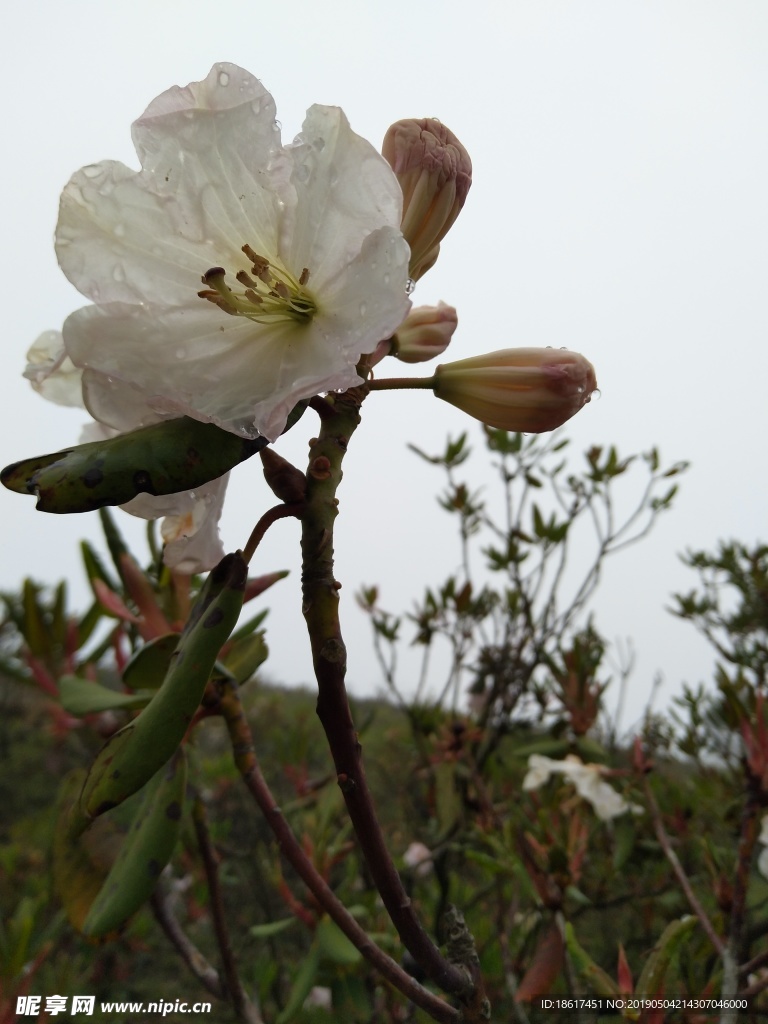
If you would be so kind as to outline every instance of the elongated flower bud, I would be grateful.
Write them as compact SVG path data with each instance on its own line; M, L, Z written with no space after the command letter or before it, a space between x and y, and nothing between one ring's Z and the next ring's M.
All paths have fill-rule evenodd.
M471 160L466 150L453 133L435 118L400 120L390 127L383 142L382 153L393 169L400 183L404 198L401 230L411 249L410 276L415 282L436 262L441 241L456 219L465 201L472 179Z
M412 309L394 336L394 355L403 362L410 363L424 362L440 355L448 346L458 323L458 319L456 309L440 301L437 307L423 306Z
M594 368L582 355L567 350L547 348L518 348L499 351L438 366L434 378L434 394L489 426L510 431L538 433L552 430L563 424L586 404L597 387Z

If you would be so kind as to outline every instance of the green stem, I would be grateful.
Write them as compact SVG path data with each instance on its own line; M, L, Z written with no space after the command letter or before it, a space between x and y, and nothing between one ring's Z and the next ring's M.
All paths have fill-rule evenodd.
M333 525L338 512L337 489L342 477L341 466L349 439L360 421L359 407L371 384L326 400L333 413L324 412L319 437L311 444L307 482L306 509L302 515L303 611L309 633L318 688L317 713L326 732L341 789L362 853L387 911L406 948L434 983L463 1000L470 998L474 987L466 973L443 957L419 921L387 849L367 783L359 740L354 725L345 688L346 650L341 633L338 610L340 585L333 575Z
M393 378L373 379L368 382L367 387L368 391L394 390L405 389L428 389L432 390L435 385L436 379L434 376L429 378Z

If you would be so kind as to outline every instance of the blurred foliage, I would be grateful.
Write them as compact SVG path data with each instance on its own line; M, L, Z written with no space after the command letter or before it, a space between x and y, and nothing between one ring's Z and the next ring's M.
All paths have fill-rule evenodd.
M700 583L675 609L711 638L718 658L714 686L687 687L672 719L648 714L637 736L618 736L604 709L606 647L588 607L605 558L644 536L672 501L682 464L663 469L657 452L626 459L612 449L590 449L578 472L569 466L562 437L532 438L488 430L486 438L504 495L500 524L487 495L475 493L458 472L471 456L466 436L450 442L442 456L422 456L448 475L439 504L457 520L462 571L428 587L414 611L397 615L381 609L377 587L365 587L358 600L371 614L374 644L393 699L358 701L353 708L380 820L412 901L438 943L447 943L446 912L459 907L473 935L495 1021L593 1020L595 1015L538 1010L532 1000L541 995L679 995L693 998L750 995L756 1015L768 1013L768 867L761 825L768 803L768 720L765 707L766 548L726 544L715 553L686 556ZM70 611L64 584L50 589L27 581L19 594L3 594L0 774L0 1024L13 1019L17 995L88 993L109 1001L210 1000L216 1021L238 1019L229 1002L212 995L182 965L158 923L158 898L214 972L220 960L198 823L204 820L217 859L222 905L240 978L267 1022L421 1022L429 1019L381 980L314 900L284 860L234 767L229 739L215 708L216 685L237 683L265 773L282 810L316 869L376 943L420 979L420 969L403 951L356 846L311 693L274 687L261 678L267 651L263 607L205 654L206 689L181 746L189 769L185 800L176 774L160 775L118 807L98 808L91 826L79 834L66 807L77 802L83 776L108 740L136 722L168 688L182 625L210 600L199 580L181 579L164 568L152 537L150 564L141 570L104 512L110 563L87 543L82 551L95 602L82 616ZM177 806L152 904L115 906L102 880L116 870L131 888L125 854L154 842L158 807ZM108 935L86 939L56 893L54 847L62 841L86 882L78 892L82 911L108 915ZM425 656L421 683L411 697L398 677L396 652L408 629ZM627 1011L626 1020L731 1020L719 1011ZM430 651L439 641L451 654L436 690L429 682ZM643 474L636 503L616 499L616 483ZM283 574L245 582L244 598L250 601ZM578 545L582 563L572 567L572 545Z

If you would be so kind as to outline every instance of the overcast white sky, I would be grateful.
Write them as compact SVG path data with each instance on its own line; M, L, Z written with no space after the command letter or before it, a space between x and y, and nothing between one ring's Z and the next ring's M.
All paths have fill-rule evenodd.
M658 445L667 460L691 459L676 508L641 547L616 558L596 602L597 625L609 639L633 637L638 654L627 721L640 714L656 671L664 673L663 701L686 680L709 679L712 659L691 628L663 611L671 593L694 583L675 555L686 547L712 548L720 537L765 541L768 223L768 6L761 0L482 0L470 5L447 0L299 0L289 6L227 0L136 0L128 5L99 0L28 0L5 11L0 46L6 82L2 273L5 288L0 449L1 464L75 443L84 414L48 405L20 379L27 347L43 329L56 328L82 301L57 268L52 241L60 190L75 168L109 157L137 166L128 128L153 97L171 85L201 79L216 60L237 62L261 78L276 100L285 141L299 131L305 108L314 102L342 105L356 131L378 145L389 123L403 116L438 116L464 141L474 161L474 189L434 268L420 283L413 300L420 304L446 300L460 311L451 358L514 345L564 346L581 351L594 362L602 395L568 427L575 452L597 443L616 443L625 454ZM380 582L385 605L398 610L460 562L449 521L434 505L438 481L405 449L408 439L437 452L447 434L468 429L480 442L480 427L423 392L372 395L346 466L338 531L338 565L353 693L372 693L381 683L353 595L361 582ZM98 535L95 516L56 517L34 512L33 500L3 491L3 588L11 588L27 573L44 582L67 576L82 607L87 600L75 540ZM293 576L270 594L270 674L284 683L311 683L311 665L300 612L296 523L278 525L257 569L290 568ZM237 470L222 525L226 547L240 547L271 497L254 461ZM277 449L301 462L314 424L301 424Z

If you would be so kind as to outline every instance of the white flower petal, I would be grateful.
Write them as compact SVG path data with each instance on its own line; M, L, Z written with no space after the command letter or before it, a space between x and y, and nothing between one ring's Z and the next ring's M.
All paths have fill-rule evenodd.
M66 275L82 293L96 302L139 301L197 304L201 277L209 268L224 263L236 269L249 268L241 249L244 244L273 253L277 251L278 216L283 206L296 202L288 181L291 167L282 157L273 99L255 78L233 65L216 65L205 80L182 89L175 87L154 101L132 129L143 170L138 173L117 162L107 161L81 169L74 175L62 194L56 240L57 256ZM226 73L228 86L218 84Z
M84 307L69 316L63 328L67 348L79 366L98 366L99 373L86 372L86 402L92 414L121 429L128 429L124 416L113 413L126 403L138 411L133 427L172 415L189 415L251 437L260 433L274 440L282 431L288 414L298 400L325 390L348 388L360 382L350 358L339 348L330 328L324 334L321 322L300 328L288 322L275 324L255 335L251 322L235 317L216 317L217 309L203 303L196 309L122 305Z
M547 782L553 773L561 774L570 781L582 798L590 803L598 817L605 822L627 812L642 813L643 809L637 805L630 804L606 782L601 777L602 767L597 764L584 764L576 755L568 755L562 762L534 754L529 757L529 770L523 782L523 789L527 791L539 788Z
M32 387L48 400L60 405L70 407L83 407L83 402L81 381L82 371L73 364L64 347L62 332L51 330L40 335L27 352L27 366L22 376L30 380Z
M557 766L561 763L553 760L543 755L531 754L528 760L528 771L523 781L522 787L524 791L529 791L538 789L548 781L553 771L557 770Z
M365 239L375 228L387 226L399 228L402 214L402 190L388 164L371 144L353 132L343 111L336 107L314 105L307 113L302 132L287 150L294 163L292 182L297 192L297 207L284 217L280 238L280 252L289 267L310 269L310 286L322 290L338 273L339 268L347 265L357 256ZM410 254L407 249L406 266Z
M121 508L133 515L147 519L154 519L165 516L161 529L161 534L166 545L164 553L165 564L181 572L192 574L206 571L218 563L224 555L218 527L229 477L225 475L194 490L171 495L157 496L141 494Z

